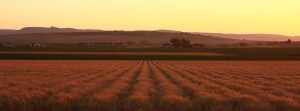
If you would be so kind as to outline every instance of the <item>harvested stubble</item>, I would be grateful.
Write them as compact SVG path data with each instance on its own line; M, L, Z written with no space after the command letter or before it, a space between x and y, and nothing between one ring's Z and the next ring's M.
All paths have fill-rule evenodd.
M300 110L300 62L284 61L279 61L275 62L269 61L262 62L254 61L155 61L29 61L19 61L8 60L4 61L0 61L0 111L84 111L132 111L136 110L145 111L193 111L197 110L208 111L296 111Z

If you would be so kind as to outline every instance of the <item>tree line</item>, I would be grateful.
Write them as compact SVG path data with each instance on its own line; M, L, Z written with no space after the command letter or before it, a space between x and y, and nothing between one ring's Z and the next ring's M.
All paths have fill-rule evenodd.
M191 44L191 41L187 39L183 38L181 38L175 37L171 39L170 42L171 43L165 43L164 46L167 47L183 48L187 48L198 47L204 47L205 45L206 44L195 43Z

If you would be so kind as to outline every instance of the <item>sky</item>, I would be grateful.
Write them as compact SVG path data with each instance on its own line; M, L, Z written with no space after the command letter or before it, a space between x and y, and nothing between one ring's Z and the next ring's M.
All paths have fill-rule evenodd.
M152 30L163 29L176 30L190 32L206 32L229 33L238 33L242 34L249 33L279 34L286 35L300 35L300 0L0 0L0 29L19 29L23 27L50 27L50 26L86 29L119 30Z

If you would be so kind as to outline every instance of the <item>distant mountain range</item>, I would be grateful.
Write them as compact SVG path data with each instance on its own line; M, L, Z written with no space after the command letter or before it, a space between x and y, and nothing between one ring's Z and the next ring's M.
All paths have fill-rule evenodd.
M209 33L193 32L189 32L187 33L195 34L201 36L208 36L224 38L231 39L243 40L252 41L287 41L285 40L290 39L293 41L300 41L300 36L290 36L271 34L234 34L214 33ZM5 29L1 30L0 28L0 35L5 35L24 34L43 33L66 33L85 32L106 32L103 30L99 30L81 29L67 28L47 27L26 27L19 30L13 30ZM185 33L180 31L179 31L160 29L162 30L156 30L152 31L146 30L141 30L135 32L152 32L171 33ZM130 31L133 32L135 31ZM1 38L0 40L1 42Z

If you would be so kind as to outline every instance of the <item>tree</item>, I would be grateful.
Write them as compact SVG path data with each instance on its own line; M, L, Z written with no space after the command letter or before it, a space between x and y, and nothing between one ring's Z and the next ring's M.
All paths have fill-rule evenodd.
M181 39L181 41L182 47L187 48L191 47L190 40L185 39Z
M287 44L291 44L292 42L289 38L287 41Z
M178 38L172 38L170 41L171 44L176 48L180 47L181 43L180 45L180 39Z
M184 47L182 48L187 48L191 47L190 40L188 40L184 38L172 38L170 41L170 42L175 48Z

